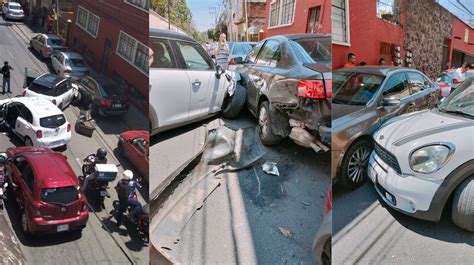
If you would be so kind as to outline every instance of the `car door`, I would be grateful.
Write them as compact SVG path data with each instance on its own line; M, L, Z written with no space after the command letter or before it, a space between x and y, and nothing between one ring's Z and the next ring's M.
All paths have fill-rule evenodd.
M34 80L40 76L41 76L41 73L37 70L26 67L25 68L25 74L23 88L25 88L29 86Z
M221 102L225 92L225 88L226 80L224 76L217 78L214 64L201 45L191 42L177 41L177 45L185 65L185 71L190 81L190 103L188 111L190 121L220 110L219 102Z
M275 70L280 60L281 56L281 43L276 40L269 40L265 42L265 43L261 51L257 57L254 68L253 80L253 85L255 88L253 98L254 103L258 104L259 98L261 94L265 94L269 98L270 102L273 102L273 97L279 95L274 95L270 94L271 84L275 75ZM258 107L256 104L255 106L257 109Z
M72 101L74 96L74 92L72 88L72 86L69 80L65 79L65 80L61 82L56 86L55 91L56 89L55 95L57 103L57 105L62 107L63 108L64 108L69 105Z
M245 59L243 66L237 68L237 70L241 75L242 80L241 81L243 85L247 90L247 99L248 109L256 115L258 104L257 98L258 92L256 85L255 87L255 82L257 71L255 68L255 64L260 51L263 46L265 42L263 41L253 47Z
M149 75L150 89L149 93L150 107L150 112L153 120L151 122L154 127L150 130L159 129L178 124L188 120L188 113L190 98L190 84L189 79L185 72L182 65L178 63L176 59L175 50L171 48L171 44L172 40L163 39L155 37L150 37L150 47L153 52L150 59L150 71Z
M30 218L35 215L36 211L34 207L35 203L34 197L35 187L36 181L33 174L32 169L26 159L23 163L26 163L21 171L20 179L19 183L21 192L22 207L24 207L24 211L27 217Z
M410 96L410 92L407 78L405 72L393 73L384 84L381 101L382 101L384 97L391 97L400 100L400 104L397 106L384 106L379 108L379 113L382 123L386 120L392 117L403 114L414 107L409 100Z
M426 109L431 108L435 106L438 100L437 89L430 89L434 87L434 86L427 78L420 73L412 71L407 73L408 82L411 96L410 100L412 101L410 103L413 107L411 111Z
M32 126L33 121L33 117L31 111L25 106L23 106L19 115L16 121L15 128L16 133L23 138L26 136L28 136L31 138L33 134L35 134L34 130Z
M146 161L146 152L145 147L143 144L143 139L141 138L136 138L131 141L131 142L129 146L130 147L129 154L129 158L132 158L132 164L143 174Z

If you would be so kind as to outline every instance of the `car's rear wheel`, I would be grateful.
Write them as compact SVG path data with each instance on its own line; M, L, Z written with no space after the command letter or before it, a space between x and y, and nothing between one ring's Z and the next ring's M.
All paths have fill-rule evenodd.
M237 84L233 96L229 96L226 92L226 94L222 108L222 113L225 118L227 118L232 119L237 117L240 113L245 103L247 95L247 92L245 88Z
M374 146L372 144L369 140L363 139L353 144L348 150L343 159L340 170L340 181L342 185L346 187L351 189L356 188L362 185L367 179L367 170L369 158Z
M269 102L265 101L260 104L258 115L259 133L259 135L260 139L263 144L267 145L271 145L276 144L281 141L283 137L274 133L272 127L272 122L270 113L270 109Z
M32 140L28 137L27 136L24 140L25 146L33 146L33 144Z
M28 235L32 234L31 233L30 230L28 226L28 222L27 217L25 212L23 210L21 218L21 222L22 230L23 234Z
M452 209L452 219L455 224L460 227L470 232L474 232L474 174L459 185L455 191Z

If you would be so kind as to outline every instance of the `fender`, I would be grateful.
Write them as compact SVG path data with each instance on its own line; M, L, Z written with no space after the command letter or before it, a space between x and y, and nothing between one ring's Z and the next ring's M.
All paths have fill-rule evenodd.
M149 128L151 135L153 135L157 132L159 124L158 117L154 107L152 106L154 105L149 104L149 117L151 128Z

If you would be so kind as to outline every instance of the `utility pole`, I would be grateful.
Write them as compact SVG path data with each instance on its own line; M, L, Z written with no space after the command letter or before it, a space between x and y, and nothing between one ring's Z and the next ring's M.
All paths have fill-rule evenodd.
M171 25L170 21L171 21L170 15L171 1L172 0L168 0L168 27L170 31L171 29Z
M60 35L59 30L59 0L56 0L56 27L57 29L56 34Z
M248 41L248 15L247 4L247 0L243 0L244 2L244 7L245 11L244 9L245 15L245 24L246 30L245 35L247 43Z

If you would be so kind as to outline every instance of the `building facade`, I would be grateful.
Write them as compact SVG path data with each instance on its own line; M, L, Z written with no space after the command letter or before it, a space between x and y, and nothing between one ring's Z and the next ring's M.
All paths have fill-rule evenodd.
M267 0L266 10L267 16L265 27L265 37L283 34L300 33L322 33L331 34L331 0Z
M386 64L416 68L433 78L446 68L453 66L458 67L461 63L469 60L474 52L474 29L460 20L433 0L373 0L369 1L347 0L332 0L333 67L339 70L347 60L347 54L355 53L358 63L363 61L375 66L381 58L385 59Z
M69 46L80 53L94 70L126 85L132 101L141 111L148 115L148 51L148 33L149 23L148 0L111 0L107 1L87 0L77 0L74 8L76 15L72 24L68 40Z
M224 0L224 10L220 17L220 22L225 23L227 27L228 39L230 41L257 41L261 40L263 36L262 34L265 26L266 8L265 9L266 4L265 0Z

